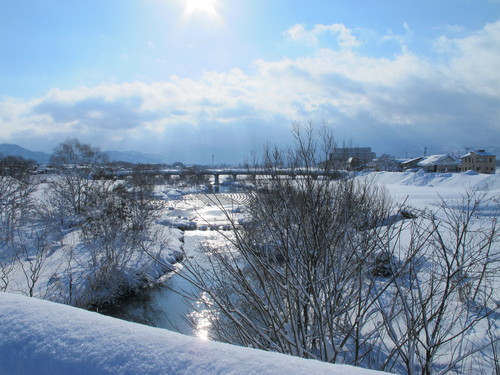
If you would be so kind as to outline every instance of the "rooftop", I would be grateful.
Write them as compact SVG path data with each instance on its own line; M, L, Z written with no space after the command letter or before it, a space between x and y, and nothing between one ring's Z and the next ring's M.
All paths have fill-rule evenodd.
M418 166L422 166L443 165L458 165L460 164L460 160L449 154L444 154L440 155L432 155L427 157L423 160L418 163Z
M487 152L484 150L476 150L478 151L473 151L466 154L462 156L461 157L461 158L468 157L475 155L486 156L495 156L494 154Z

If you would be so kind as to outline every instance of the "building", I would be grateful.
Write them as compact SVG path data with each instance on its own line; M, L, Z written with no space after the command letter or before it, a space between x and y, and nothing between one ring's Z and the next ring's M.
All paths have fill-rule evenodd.
M404 171L413 169L418 167L418 163L422 161L425 158L423 157L419 157L407 160L401 162L401 169Z
M333 152L329 154L330 158L329 162L333 166L340 168L353 169L362 169L376 158L376 154L372 152L371 147L350 147L346 148L335 148Z
M445 154L441 155L432 155L425 158L416 164L417 166L422 168L429 172L455 172L459 171L461 161L457 158L449 154Z
M397 159L390 155L386 154L382 154L381 156L376 158L371 162L367 166L371 169L378 171L402 171L401 164L404 160Z
M462 156L461 159L460 171L462 172L470 170L475 171L479 173L487 173L491 174L495 173L496 169L496 155L489 153L484 150L480 150L476 151L472 151Z

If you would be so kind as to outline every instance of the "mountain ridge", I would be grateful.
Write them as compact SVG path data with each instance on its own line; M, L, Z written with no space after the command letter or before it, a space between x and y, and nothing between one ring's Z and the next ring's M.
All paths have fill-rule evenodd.
M148 154L136 151L103 151L108 157L109 161L116 161L127 162L137 164L143 163L146 164L160 164L167 163L166 158L160 155ZM39 151L32 151L15 144L4 143L0 145L0 156L17 156L36 161L39 164L48 164L51 154Z

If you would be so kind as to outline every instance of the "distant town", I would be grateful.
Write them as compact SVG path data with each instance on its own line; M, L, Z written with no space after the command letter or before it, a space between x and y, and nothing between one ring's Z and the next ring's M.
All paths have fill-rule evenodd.
M469 152L459 157L449 154L424 155L419 157L408 159L398 159L385 154L378 158L370 147L350 147L348 148L337 148L330 154L330 158L336 162L348 170L356 170L371 169L379 171L409 171L422 169L428 172L460 172L473 171L478 173L495 174L497 167L496 155L488 152L482 149Z
M479 173L494 174L499 167L500 160L498 160L495 154L483 149L471 151L459 157L453 154L442 154L424 155L412 158L398 158L385 154L377 157L376 153L372 151L371 147L337 147L330 153L329 158L319 165L320 169L328 165L330 169L354 171L368 170L381 171L413 171L424 170L428 172L464 172L471 171ZM180 162L167 163L158 155L152 155L133 151L125 152L109 151L105 152L112 167L117 170L129 168L137 164L149 165L152 169L169 168L176 170L191 169L195 171L221 169L228 170L236 168L241 170L248 166L243 165L217 164L203 165L191 165ZM12 156L34 161L40 166L39 170L44 172L50 164L50 154L31 151L14 144L0 144L0 158Z

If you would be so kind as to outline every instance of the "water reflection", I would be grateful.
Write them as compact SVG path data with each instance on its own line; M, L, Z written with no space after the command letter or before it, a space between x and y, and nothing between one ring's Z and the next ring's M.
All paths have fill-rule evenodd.
M214 318L212 310L206 307L209 302L209 297L206 293L202 293L197 300L193 301L196 291L189 283L177 275L169 281L166 286L158 286L122 300L116 304L101 312L107 315L129 321L174 331L208 340L212 323ZM183 289L173 289L181 284ZM187 290L189 286L191 290Z
M201 338L209 341L212 323L217 316L212 308L211 300L208 294L200 291L182 276L185 270L180 264L175 272L160 285L142 291L136 295L125 298L114 305L103 311L104 314L129 321L166 329Z
M138 295L127 298L103 313L118 318L167 329L207 340L214 336L211 330L218 317L214 306L208 294L201 292L182 275L190 275L188 270L179 265L174 273L164 281L164 285L141 291ZM184 232L184 243L185 263L196 268L209 269L213 265L207 260L215 251L227 252L227 233L222 234L215 231L203 230ZM200 198L198 200L192 199L186 203L187 208L179 208L179 210L200 210L206 219L219 225L225 222L226 217ZM234 205L233 200L228 200L230 206ZM201 244L208 244L208 246L201 246ZM219 199L225 199L222 195Z
M203 292L198 300L195 305L196 310L189 314L189 319L192 321L195 335L196 336L204 340L209 340L210 336L210 330L212 326L212 321L217 318L217 317L213 310L206 307L211 305L211 300L207 293Z

